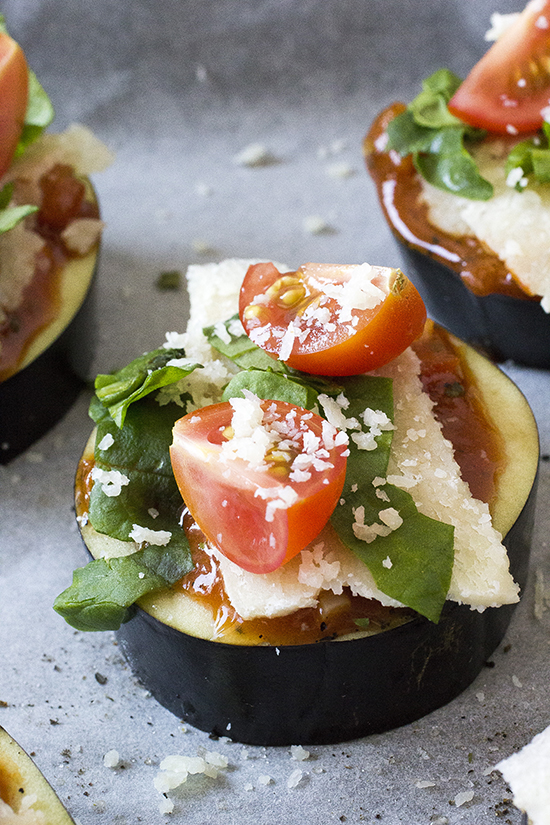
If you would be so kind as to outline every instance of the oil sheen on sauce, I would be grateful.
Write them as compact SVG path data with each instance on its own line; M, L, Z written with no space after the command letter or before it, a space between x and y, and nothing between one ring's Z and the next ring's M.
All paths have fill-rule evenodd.
M204 548L204 536L188 512L181 519L189 540L195 566L194 570L173 586L176 591L183 591L190 597L207 604L214 618L217 639L221 641L256 644L282 645L311 643L355 633L360 629L373 633L390 629L410 620L415 614L409 609L387 608L375 601L356 596L345 590L341 597L329 593L322 593L317 607L299 610L286 617L248 621L243 620L228 601L216 563ZM453 443L456 458L464 478L477 498L490 503L495 494L496 482L503 463L503 451L499 434L487 419L481 397L473 379L465 370L458 354L445 331L429 322L424 336L413 345L421 361L423 386L434 402L434 413L442 425L443 435ZM84 455L77 474L76 493L76 513L87 512L94 456Z
M380 114L373 123L364 141L364 152L368 169L376 186L379 200L389 226L401 242L436 260L459 275L465 285L475 294L479 296L497 293L527 300L541 300L522 291L510 272L502 261L473 237L457 237L446 233L429 223L427 205L420 200L422 188L421 179L415 171L411 155L403 158L395 151L386 151L388 123L406 108L403 103L394 103Z

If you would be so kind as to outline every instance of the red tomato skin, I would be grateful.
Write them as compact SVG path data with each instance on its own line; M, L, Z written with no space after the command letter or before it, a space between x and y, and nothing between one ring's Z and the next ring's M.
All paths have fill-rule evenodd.
M285 362L289 367L311 374L336 377L355 375L376 369L394 359L422 334L426 320L426 308L415 286L400 272L386 298L367 319L365 324L360 323L354 335L340 336L341 340L323 348L315 349L302 347L296 342L291 353ZM246 320L244 313L246 308L258 293L263 293L285 273L280 273L272 263L261 263L250 266L241 288L239 303L239 316L248 335L253 328ZM338 272L350 268L327 265L307 264L301 270L319 267L334 270L336 283L343 282L345 278L338 279ZM273 325L285 325L288 321L283 319L281 313L273 310ZM267 353L277 360L279 349L272 346L271 350L265 347Z
M517 20L498 39L472 69L449 103L449 111L469 125L499 134L525 134L540 129L543 122L541 111L550 105L550 73L547 67L550 56L550 29L537 25L537 21L546 19L550 23L550 0L535 0L527 5ZM518 80L526 82L518 86ZM532 69L536 66L536 76Z
M173 471L184 502L208 540L224 555L240 567L252 573L270 573L296 555L317 536L328 520L340 498L345 478L346 466L345 447L338 448L330 455L336 469L324 475L331 483L285 482L299 491L302 484L304 494L289 508L275 510L273 521L266 521L266 502L254 494L257 489L266 486L266 474L248 470L243 460L222 464L219 459L220 447L218 433L231 422L232 408L228 403L219 403L187 415L177 421L173 430L173 443L170 449ZM290 411L293 405L276 401L279 410ZM312 420L321 422L321 417L314 415Z
M7 34L0 32L0 178L4 175L11 163L25 120L28 96L28 66L23 52L20 46Z

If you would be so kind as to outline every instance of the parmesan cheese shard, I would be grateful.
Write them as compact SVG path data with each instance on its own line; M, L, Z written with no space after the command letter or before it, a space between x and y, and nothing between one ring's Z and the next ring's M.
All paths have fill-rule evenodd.
M369 411L369 424L375 424L382 430L391 426L394 431L387 481L409 491L421 513L455 526L455 560L448 598L478 610L518 601L518 589L509 572L507 554L499 535L492 526L488 506L472 496L467 483L462 480L451 443L443 437L440 426L433 414L433 406L420 381L420 361L411 348L393 361L372 374L393 378L396 404L394 425L390 425L375 411ZM245 571L213 549L209 549L219 565L227 595L235 609L243 619L284 616L304 607L314 607L322 590L339 594L348 586L353 594L376 599L386 606L400 606L398 602L380 591L367 567L342 543L329 523L318 537L300 554L273 573L256 574ZM251 261L234 259L217 264L189 267L190 320L187 330L187 345L208 360L217 358L201 332L204 326L222 321L236 313L241 282ZM353 427L353 421L345 417L346 398L326 400L325 412L330 422L341 429ZM398 526L399 514L388 514L390 524L376 525L386 533ZM288 267L275 264L280 271L288 271ZM376 479L382 486L385 479Z
M508 185L504 169L507 150L504 142L493 141L489 144L481 144L472 150L481 175L493 184L494 196L486 201L475 201L437 189L422 179L422 199L428 207L429 222L451 235L476 237L504 262L519 284L528 294L541 296L541 306L546 312L550 312L550 260L547 253L550 234L550 193L547 186L534 184L524 191L517 191Z
M499 762L494 768L501 772L512 791L514 803L519 809L527 813L531 825L550 825L550 726L536 736L522 750Z

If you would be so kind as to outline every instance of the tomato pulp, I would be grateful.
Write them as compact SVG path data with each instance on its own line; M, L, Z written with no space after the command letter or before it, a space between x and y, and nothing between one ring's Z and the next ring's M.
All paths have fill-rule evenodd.
M541 128L544 118L544 112L550 105L550 0L531 0L520 15L476 64L449 103L450 112L470 125L501 134L515 134L532 132Z
M4 175L10 165L25 122L28 94L28 69L26 60L23 52L19 45L6 33L0 31L0 178Z
M205 535L223 554L242 568L253 573L271 573L298 553L317 536L330 517L341 495L345 477L347 457L347 437L318 415L285 402L262 401L248 392L247 397L209 406L188 414L175 423L170 451L174 475L186 506Z
M249 267L241 288L239 306L240 319L250 339L273 357L283 361L293 368L312 374L331 376L357 375L388 363L407 348L422 332L426 318L426 309L416 288L399 270L365 264L344 266L307 263L294 272L280 273L272 263L260 263Z

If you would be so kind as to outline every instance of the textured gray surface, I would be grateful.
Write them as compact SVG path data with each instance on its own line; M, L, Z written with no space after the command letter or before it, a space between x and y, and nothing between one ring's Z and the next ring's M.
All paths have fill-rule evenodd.
M95 180L106 222L99 286L97 370L105 372L163 341L165 330L185 327L186 293L159 293L153 286L159 271L224 257L271 257L295 266L307 260L399 264L400 258L381 215L361 157L361 140L375 113L392 99L410 99L422 77L444 64L463 74L484 49L483 35L494 5L486 0L300 0L151 0L120 3L113 0L5 0L2 11L54 101L59 130L75 119L89 125L118 154L114 166ZM28 453L0 471L0 723L29 750L81 825L153 824L163 822L153 781L161 758L171 753L193 754L213 748L229 757L230 767L216 780L193 776L175 795L174 822L246 825L250 823L357 822L412 825L439 823L520 823L501 776L487 770L550 723L549 670L550 611L534 616L535 578L542 573L550 583L548 548L549 464L542 461L530 580L505 642L471 688L450 705L403 729L338 746L314 747L305 763L292 761L288 748L256 748L210 741L204 733L187 730L135 683L111 635L73 632L51 609L52 601L84 559L72 512L72 481L77 460L89 430L85 393L62 422ZM550 453L548 414L550 379L548 374L511 366L506 369L528 396L539 422L543 453ZM231 159L250 142L262 142L280 162L256 169L237 167ZM333 230L316 236L304 230L304 218L320 215ZM113 770L103 766L103 754L117 748L123 765ZM345 162L355 174L335 179L328 168ZM297 788L287 789L287 777L298 767L305 773ZM473 791L472 801L456 806L457 794ZM275 780L264 787L257 778L264 773ZM520 4L509 0L500 11L516 10Z

